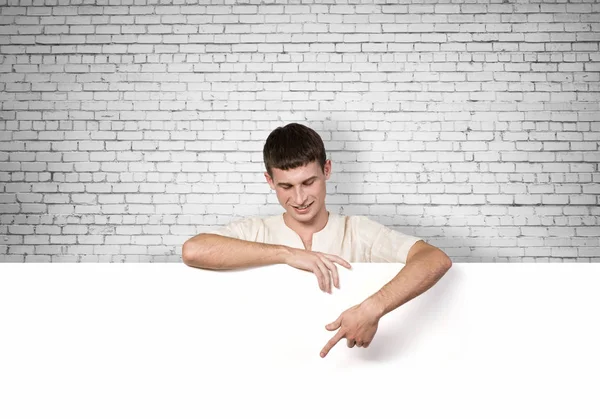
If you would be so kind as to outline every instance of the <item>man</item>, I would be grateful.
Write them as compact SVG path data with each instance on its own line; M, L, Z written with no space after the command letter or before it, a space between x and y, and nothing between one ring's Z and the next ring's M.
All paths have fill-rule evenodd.
M331 174L331 160L326 160L324 144L320 136L313 130L301 124L291 123L272 131L265 143L263 154L266 169L265 178L286 212L282 214L264 218L252 217L232 222L224 227L197 235L184 243L182 251L183 263L193 267L215 269L230 269L284 263L296 268L316 273L321 290L331 293L331 278L335 287L340 288L336 263L351 269L348 259L354 262L400 262L405 264L401 271L379 291L361 303L344 311L334 322L325 326L328 331L340 329L321 351L321 358L344 336L350 348L357 346L367 348L372 340L381 317L432 287L452 266L451 260L443 251L426 243L422 239L395 231L364 216L343 216L328 212L325 207L326 183Z

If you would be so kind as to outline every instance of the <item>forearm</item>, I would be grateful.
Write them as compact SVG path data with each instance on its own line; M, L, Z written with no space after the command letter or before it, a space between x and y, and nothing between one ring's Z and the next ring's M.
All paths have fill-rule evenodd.
M365 304L369 305L379 317L381 317L423 293L436 284L439 279L449 270L451 265L446 256L437 252L424 252L418 255L403 267L397 275L377 292L365 300Z
M275 245L243 240L212 234L200 234L185 242L182 251L183 262L187 265L194 267L221 270L260 266L285 263L290 250L288 246Z

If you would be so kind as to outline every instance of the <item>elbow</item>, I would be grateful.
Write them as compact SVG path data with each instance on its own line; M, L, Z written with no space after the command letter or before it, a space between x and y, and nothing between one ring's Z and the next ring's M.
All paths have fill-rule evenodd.
M182 249L182 259L183 263L189 266L190 264L191 253L189 240L187 241L183 244Z
M445 262L445 266L448 271L452 266L452 260L448 257L446 256Z
M452 266L452 261L444 252L440 251L436 253L438 253L438 257L436 259L438 266L439 266L446 271L448 271Z
M439 249L438 250L439 257L437 258L441 261L441 265L447 270L449 270L452 266L452 261L448 255L444 252Z
M191 241L191 239L185 242L182 247L182 259L183 263L189 266L195 267L197 263L197 258L199 253L198 244Z

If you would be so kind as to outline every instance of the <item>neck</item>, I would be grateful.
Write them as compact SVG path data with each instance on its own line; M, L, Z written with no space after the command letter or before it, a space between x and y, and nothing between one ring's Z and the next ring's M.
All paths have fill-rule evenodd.
M292 217L286 212L283 214L283 218L286 225L297 233L301 236L306 235L310 235L323 229L324 229L328 222L329 216L329 212L323 207L320 212L314 218L307 222L301 222L297 220Z

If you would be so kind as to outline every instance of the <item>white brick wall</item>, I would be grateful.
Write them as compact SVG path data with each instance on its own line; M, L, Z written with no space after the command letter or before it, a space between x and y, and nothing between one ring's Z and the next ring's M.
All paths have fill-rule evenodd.
M302 122L322 134L334 170L328 185L328 209L339 213L366 215L389 226L421 237L444 250L456 262L600 262L600 4L593 0L554 2L550 1L454 3L407 1L293 5L254 0L193 5L111 0L108 5L86 5L75 2L0 0L0 262L180 262L181 247L186 238L241 217L277 214L283 210L263 178L262 147L271 130L291 122Z

